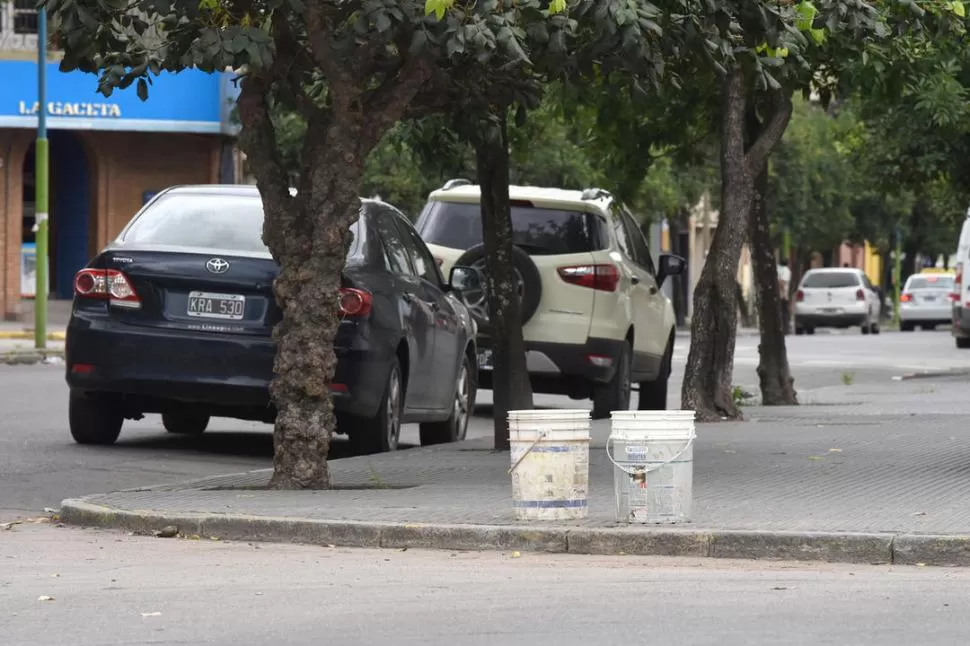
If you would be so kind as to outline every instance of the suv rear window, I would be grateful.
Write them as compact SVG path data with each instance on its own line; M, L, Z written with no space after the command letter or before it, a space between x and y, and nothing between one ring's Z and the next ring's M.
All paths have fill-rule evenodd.
M551 255L580 253L600 250L606 247L605 224L597 215L581 211L541 208L513 200L511 211L514 244L533 255ZM479 204L433 201L428 204L418 220L416 228L425 242L454 249L466 250L482 242L482 224Z
M857 287L861 284L858 274L851 272L836 272L832 271L826 272L816 272L806 275L801 286L804 288L826 288L831 289L838 288Z
M135 219L124 234L123 242L130 244L215 250L246 253L270 253L262 239L264 214L261 198L255 196L194 192L179 192L162 195ZM348 254L348 259L356 255L361 243L358 234L357 222L350 227L355 237Z
M910 278L906 286L906 290L935 289L951 289L954 285L954 277L946 275L942 276L931 275L929 276L914 276Z

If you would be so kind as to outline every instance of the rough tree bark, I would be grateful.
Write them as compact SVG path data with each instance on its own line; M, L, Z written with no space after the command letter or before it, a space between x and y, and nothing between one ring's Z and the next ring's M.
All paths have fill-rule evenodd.
M387 129L397 121L426 78L426 70L416 64L403 70L393 81L370 96L369 111L358 109L364 95L348 84L333 94L337 99L327 108L307 108L308 128L302 152L297 196L290 196L290 183L281 162L268 104L270 82L254 73L243 79L238 106L242 129L241 139L262 197L265 213L263 239L281 269L274 283L275 298L283 315L273 334L278 346L270 392L277 413L274 431L274 471L269 487L279 489L324 489L330 486L327 458L335 420L329 386L337 364L332 345L339 322L338 291L347 250L352 238L349 228L359 216L359 190L363 175L363 161ZM333 71L333 84L340 84L341 77Z
M533 408L533 396L526 365L519 299L517 290L518 282L514 264L509 191L509 160L506 111L500 110L495 121L487 120L482 124L482 135L476 138L476 156L478 179L481 189L481 206L490 322L492 326L493 362L493 405L494 449L506 451L509 447L507 416L508 410L525 410Z
M760 333L758 374L763 405L798 405L798 401L787 355L786 339L778 289L778 274L770 234L770 223L766 200L768 169L765 163L755 182L755 196L750 215L750 240L756 289Z
M791 113L791 105L784 93L775 93L772 98L779 105L772 119L751 146L745 151L745 133L746 87L744 71L739 67L733 67L723 81L721 135L721 163L722 191L721 210L711 247L699 280L695 288L690 347L682 390L682 408L695 410L698 421L716 421L722 419L739 419L743 416L732 396L732 375L738 316L736 288L736 275L754 196L754 178L783 134Z

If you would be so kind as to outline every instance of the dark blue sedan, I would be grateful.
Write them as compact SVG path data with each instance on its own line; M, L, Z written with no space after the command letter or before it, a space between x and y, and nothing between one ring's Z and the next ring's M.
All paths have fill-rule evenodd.
M69 418L72 437L81 444L114 444L125 420L159 413L168 432L202 434L213 416L272 422L276 414L268 393L276 347L270 333L282 316L271 289L279 268L262 242L263 209L255 186L178 186L161 192L138 213L116 239L75 277L75 298L66 341L66 375L70 389ZM332 385L340 432L348 434L361 453L396 450L402 423L419 422L422 445L463 440L475 398L475 326L456 286L443 280L435 260L405 217L393 207L378 200L362 200L360 218L353 226L354 239L347 256L340 296L342 318L334 345L338 363ZM475 279L466 268L457 268L450 278L457 283Z

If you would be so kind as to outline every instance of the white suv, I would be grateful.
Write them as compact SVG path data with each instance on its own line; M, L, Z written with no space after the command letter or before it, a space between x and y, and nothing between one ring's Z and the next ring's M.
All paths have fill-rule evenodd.
M538 393L567 395L575 399L593 398L593 418L608 418L610 411L630 408L632 383L639 383L640 410L665 410L674 341L675 318L672 305L660 288L666 277L684 272L685 259L665 253L659 257L659 268L654 266L646 238L629 212L606 191L594 188L583 191L510 186L515 266L518 273L527 364L533 389ZM447 276L453 266L468 266L485 271L480 210L480 187L463 180L453 180L432 193L415 226ZM492 362L486 299L481 292L464 294L479 325L479 381L482 388L491 388Z

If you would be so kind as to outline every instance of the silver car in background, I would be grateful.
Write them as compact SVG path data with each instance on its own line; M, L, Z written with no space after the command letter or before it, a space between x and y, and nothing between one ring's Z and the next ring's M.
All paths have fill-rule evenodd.
M802 278L795 296L794 313L796 335L813 334L816 328L827 327L844 328L859 326L863 334L879 334L880 311L882 306L876 289L862 270L854 268L818 268L807 271Z
M918 326L924 330L933 330L939 325L947 325L951 323L953 302L951 294L955 291L955 274L947 273L912 274L907 280L900 295L900 331L912 331Z

